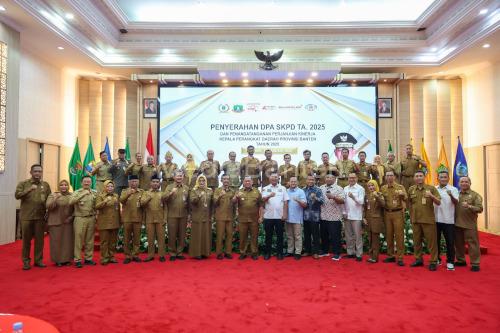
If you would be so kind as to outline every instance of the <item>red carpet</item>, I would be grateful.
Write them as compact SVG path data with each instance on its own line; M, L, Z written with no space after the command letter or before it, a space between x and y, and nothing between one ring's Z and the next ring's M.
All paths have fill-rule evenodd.
M471 273L468 267L449 272L442 265L437 272L430 272L425 268L409 268L413 258L409 256L405 258L406 267L380 263L373 265L347 260L334 262L328 258L317 260L305 258L298 262L290 258L280 262L274 258L268 262L236 259L219 261L213 257L203 262L192 260L161 263L156 260L150 263L88 267L79 270L73 267L57 268L51 264L45 269L34 268L26 272L21 270L20 242L0 247L0 312L28 315L50 322L62 332L114 332L270 332L336 331L367 332L500 332L500 237L482 233L481 240L489 249L488 255L482 257L481 273ZM44 261L49 264L48 250Z

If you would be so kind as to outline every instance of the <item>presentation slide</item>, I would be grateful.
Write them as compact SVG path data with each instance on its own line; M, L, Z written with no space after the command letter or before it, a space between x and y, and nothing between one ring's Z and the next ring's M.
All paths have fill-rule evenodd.
M354 157L360 150L365 150L370 160L376 152L376 94L375 87L180 87L174 88L162 87L160 92L159 141L159 155L161 162L167 150L173 153L174 160L179 166L185 163L185 154L192 153L197 164L206 159L206 150L215 150L215 159L221 162L227 161L229 152L233 151L237 153L237 162L246 155L247 145L255 146L255 156L260 159L264 159L264 150L272 149L274 159L281 165L285 153L291 154L293 164L297 164L302 159L302 152L308 148L312 153L312 159L320 164L322 152L329 152L332 164L340 155L340 148L345 147L350 148L350 156Z

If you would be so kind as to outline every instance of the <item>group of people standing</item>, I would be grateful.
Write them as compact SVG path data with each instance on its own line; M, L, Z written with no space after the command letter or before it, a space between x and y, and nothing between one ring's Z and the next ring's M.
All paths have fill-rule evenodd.
M96 264L93 260L95 226L99 232L101 265L117 263L115 256L119 228L123 227L124 264L154 260L157 246L160 261L166 261L167 247L170 261L185 259L186 231L190 225L189 256L199 260L208 258L211 252L212 222L216 224L216 259L232 259L232 243L235 224L239 232L239 259L258 259L258 233L260 224L264 225L265 234L264 259L269 260L273 253L273 235L276 234L275 254L278 260L290 256L298 260L307 255L315 259L331 255L332 260L339 261L342 254L342 232L344 228L347 255L342 257L362 261L363 251L363 226L368 234L369 243L368 263L377 263L379 259L380 234L384 234L387 244L387 257L382 261L404 266L404 210L409 209L413 232L415 260L411 267L423 266L422 251L424 238L430 253L429 269L434 272L440 262L439 253L441 233L445 237L447 252L447 270L453 270L455 266L465 266L465 243L469 244L471 271L479 271L480 254L477 227L477 215L482 212L482 197L470 189L470 177L460 178L460 191L449 185L448 170L439 171L439 186L424 184L424 161L414 154L412 146L407 144L405 157L398 163L390 152L384 164L380 155L375 156L373 164L366 162L366 152L358 152L359 163L348 158L351 152L348 148L341 148L342 158L330 164L330 156L326 152L321 155L321 165L313 161L309 149L303 152L304 159L296 166L291 163L291 155L285 154L282 166L272 159L272 150L265 150L265 160L259 161L254 155L254 146L247 147L247 155L238 163L234 152L229 152L229 160L221 165L214 157L214 151L208 150L206 160L197 165L188 153L186 163L180 167L174 161L171 153L165 154L165 162L157 166L151 156L143 165L141 153L136 154L136 161L132 163L125 159L125 150L119 149L117 160L109 161L105 151L100 153L100 160L89 173L82 177L81 188L71 193L67 180L61 181L57 192L52 193L49 185L42 180L42 166L31 166L31 178L18 184L15 195L21 202L20 217L23 239L23 269L31 269L31 239L35 238L34 266L43 267L43 244L45 225L49 227L51 259L59 266L75 264L77 268ZM147 231L147 258L139 258L141 228L144 223ZM91 189L92 176L96 176L96 190ZM284 250L284 233L288 239Z

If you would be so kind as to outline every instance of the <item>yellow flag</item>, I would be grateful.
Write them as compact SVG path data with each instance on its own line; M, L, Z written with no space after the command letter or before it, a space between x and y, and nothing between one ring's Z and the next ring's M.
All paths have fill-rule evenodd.
M450 171L449 163L448 161L444 143L443 137L441 137L441 145L438 160L438 165L436 170L437 174L442 171ZM435 179L435 183L437 186L438 182L437 175Z
M427 166L422 168L425 174L425 183L429 185L431 185L433 184L432 177L432 170L431 166L430 161L426 152L424 145L424 140L422 137L421 146L421 151L422 159L426 162Z

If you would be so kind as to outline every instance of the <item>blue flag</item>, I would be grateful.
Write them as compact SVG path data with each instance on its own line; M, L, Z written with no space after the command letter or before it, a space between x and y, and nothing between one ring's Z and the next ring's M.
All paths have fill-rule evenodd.
M109 161L113 160L112 159L111 153L110 150L108 141L108 137L106 137L106 141L105 145L104 150L106 153Z
M459 188L459 183L460 177L467 176L468 176L468 168L466 159L460 140L460 138L458 138L458 143L453 172L453 184L458 190Z

